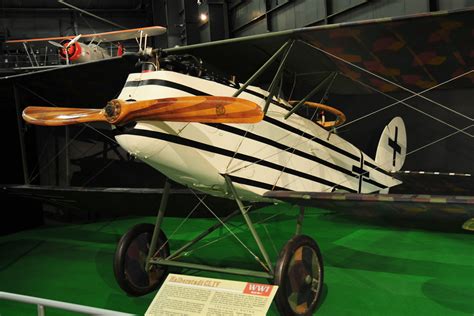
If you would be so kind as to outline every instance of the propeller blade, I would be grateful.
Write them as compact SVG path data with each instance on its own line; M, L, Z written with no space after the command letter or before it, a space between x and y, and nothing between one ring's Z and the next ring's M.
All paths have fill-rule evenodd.
M263 113L260 107L255 103L241 98L217 96L193 96L187 97L165 98L161 99L140 101L129 103L119 100L111 100L105 109L106 116L111 124L125 124L132 121L147 120L189 122L212 123L257 123L263 119Z
M240 98L216 96L194 96L190 97L167 98L132 102L127 102L120 100L111 100L104 109L63 108L55 107L27 107L23 112L23 117L26 122L37 125L48 126L60 126L90 122L108 122L115 125L122 125L132 121L138 121L142 120L155 121L195 122L206 123L257 123L263 119L263 113L256 103Z
M25 108L22 115L25 121L31 124L45 126L63 126L81 123L102 121L107 122L107 120L102 109L63 108L59 107L40 107L30 106Z
M82 34L80 34L78 35L71 40L67 45L66 48L67 48L78 41L81 38Z
M48 41L50 44L56 47L63 49L64 47L64 46L57 42L52 41Z

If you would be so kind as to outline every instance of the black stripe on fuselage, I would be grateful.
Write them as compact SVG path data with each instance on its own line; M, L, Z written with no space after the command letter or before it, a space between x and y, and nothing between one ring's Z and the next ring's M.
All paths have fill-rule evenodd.
M145 79L147 80L135 81L130 81L126 82L125 87L133 87L149 85L154 85L163 86L183 91L194 95L201 96L209 96L210 94L191 88L191 87L174 82L166 80L158 79Z
M259 135L254 134L250 132L239 129L229 125L221 124L206 124L206 125L234 134L254 140L258 142L266 144L270 146L278 148L284 151L288 151L290 153L313 161L321 164L333 170L338 171L355 178L360 176L340 166L331 163L318 157L291 147L285 145ZM364 181L378 187L384 189L388 187L372 179L369 178L365 179L364 177Z
M289 174L315 182L331 187L346 190L350 192L356 193L356 190L337 184L325 179L290 168L284 167L274 163L251 156L240 153L236 153L232 151L207 144L174 135L154 131L135 129L119 133L119 135L134 135L158 139L181 145L206 151L241 160L257 164L263 166Z
M385 170L369 162L365 161L364 160L364 164L369 167L381 173L382 173L387 176L392 177L394 176Z
M246 89L245 88L243 92L245 92L249 94L253 95L262 99L266 99L266 95L265 97L263 94L256 92L252 90ZM280 107L286 110L290 111L291 109L291 108L273 99L272 98L271 103Z
M357 178L359 176L346 169L340 166L331 163L318 157L291 147L285 145L272 140L253 133L236 128L229 125L221 124L206 124L208 125L227 132L245 137L270 146L278 148L284 151L287 151L292 154L314 161L334 170L336 170L353 177Z
M324 141L319 138L304 132L294 127L267 116L265 116L264 119L266 121L281 128L294 133L300 136L302 136L319 144L341 154L358 162L360 162L360 157L348 152L333 145Z
M347 157L355 160L360 163L360 157L347 152L329 143L323 141L319 139L314 139L314 137L305 133L303 136L320 144L324 146L334 150ZM269 121L271 123L294 133L300 135L301 131L291 126L279 121L275 120L276 122L280 123L279 125L275 124ZM366 165L383 174L387 176L392 177L390 173L379 167L369 162L365 162ZM266 97L262 94L251 90L245 89L244 92L251 94L260 98L265 99ZM283 104L272 99L271 103L289 111L291 109ZM380 185L375 185L377 186L386 188L386 186ZM378 182L372 181L376 184ZM349 172L351 171L344 169Z
M372 184L373 185L379 187L386 190L387 186L381 184L370 178L365 178L364 177L363 182Z
M266 189L270 191L276 190L283 191L293 191L286 188L271 185L271 184L261 182L253 180L251 180L247 178L243 178L231 175L227 175L233 182L251 186Z
M360 157L359 157L329 143L324 141L319 138L303 132L300 130L289 125L272 118L265 116L264 119L266 121L282 128L304 137L332 150L337 152L345 156L358 162L360 162ZM364 161L365 165L387 176L392 177L388 172L373 164L369 162ZM379 184L375 185L377 186L386 188L386 186ZM377 182L372 180L375 184Z
M305 133L298 129L265 115L264 120L271 124L272 124L310 140L318 143L323 146L333 150L360 163L360 157L359 157L348 152L309 134ZM126 82L125 87L134 87L148 85L158 85L184 91L194 95L211 95L204 92L175 82L159 79L145 79L147 80L135 81L130 81ZM366 165L388 176L393 177L388 172L370 163L366 162ZM244 92L251 94L260 98L265 99L265 95L245 88ZM355 176L350 170L337 166L337 168L332 167L333 169L338 170L348 175ZM288 107L272 99L271 103L287 110L291 110ZM380 184L375 186L384 187L386 186Z

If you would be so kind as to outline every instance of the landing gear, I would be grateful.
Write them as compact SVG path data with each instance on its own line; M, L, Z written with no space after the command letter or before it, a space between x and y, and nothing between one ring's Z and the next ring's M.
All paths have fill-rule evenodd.
M280 253L275 270L274 284L279 286L275 299L276 303L281 315L311 315L316 307L322 288L324 275L322 257L317 243L311 238L305 235L297 235L288 241Z
M114 258L114 271L115 277L118 283L123 290L130 295L135 296L144 295L155 290L160 284L166 275L167 267L152 265L147 269L147 260L154 230L155 225L143 223L135 226L120 238ZM168 243L165 234L160 230L154 249L158 250L157 256L161 258L165 258L169 256L170 252Z
M301 234L304 215L304 208L300 207L300 212L297 218L295 236L288 241L281 251L277 260L275 268L265 248L265 244L259 235L248 212L229 177L225 176L229 190L238 205L238 209L223 218L188 242L177 249L171 255L167 239L161 229L171 185L166 181L155 225L149 224L140 224L135 226L120 239L116 253L114 265L115 276L121 288L130 295L138 296L146 294L156 289L166 276L167 267L173 267L232 274L269 280L279 287L275 300L281 315L288 316L295 315L302 316L311 315L316 308L321 294L323 282L323 263L320 251L316 242L308 236ZM224 227L232 233L226 222L240 214L243 218L256 244L262 258L246 247L263 269L254 270L231 267L222 267L197 263L179 261L179 258L186 254L193 246L219 228ZM242 244L241 240L233 234ZM200 203L204 203L200 198Z

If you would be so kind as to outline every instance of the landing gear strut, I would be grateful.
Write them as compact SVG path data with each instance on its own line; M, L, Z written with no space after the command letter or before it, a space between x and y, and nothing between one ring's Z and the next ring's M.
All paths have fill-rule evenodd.
M257 277L272 280L274 284L279 286L275 299L278 309L282 315L288 316L295 315L311 315L316 307L322 290L323 280L323 261L318 245L311 237L301 234L304 211L301 207L297 222L295 236L288 241L281 251L274 267L263 242L258 233L249 215L229 177L225 176L229 189L237 203L239 209L230 214L175 251L170 255L169 244L165 235L161 229L171 184L166 183L155 225L149 224L140 224L135 226L120 239L115 256L114 269L117 281L122 289L130 295L144 295L156 289L165 278L168 266L183 268L234 274L249 277ZM226 267L222 267L179 261L178 258L195 244L220 227L227 227L226 222L239 214L243 216L264 260L254 254L256 260L263 267L263 271Z

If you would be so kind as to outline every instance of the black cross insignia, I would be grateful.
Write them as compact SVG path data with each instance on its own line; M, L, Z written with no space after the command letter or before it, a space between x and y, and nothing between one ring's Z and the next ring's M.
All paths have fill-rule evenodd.
M401 154L401 146L397 143L398 137L398 127L395 127L395 138L393 141L390 137L388 140L388 144L393 150L393 165L395 168L396 162L396 155L397 153Z
M364 170L364 157L362 154L361 157L360 167L358 166L352 166L352 171L358 174L359 176L359 182L358 193L361 193L363 181L364 176L368 178L370 177L370 173L369 172Z

